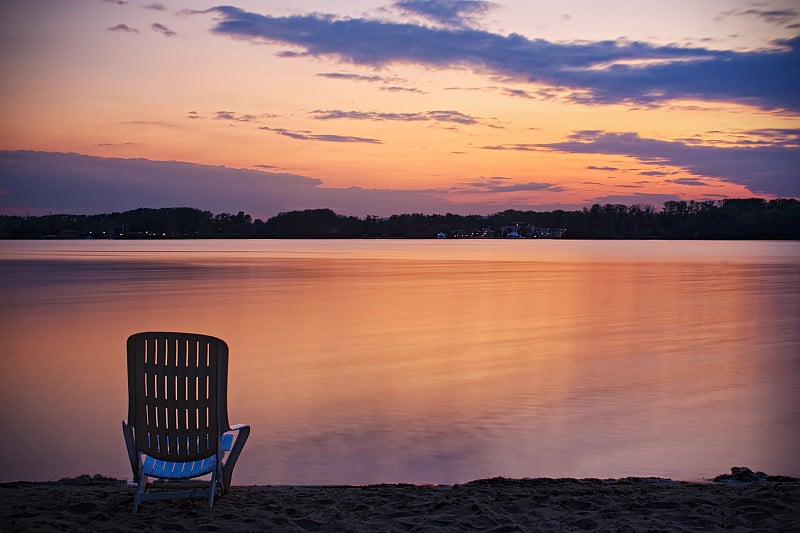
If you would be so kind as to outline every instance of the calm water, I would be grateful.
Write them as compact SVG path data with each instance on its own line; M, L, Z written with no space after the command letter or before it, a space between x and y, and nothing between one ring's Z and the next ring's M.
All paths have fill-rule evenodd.
M127 414L125 338L139 330L182 330L218 335L231 345L230 396L231 423L248 422L254 429L233 479L238 484L358 484L378 482L452 483L490 476L530 477L658 475L680 479L711 477L739 464L773 473L800 474L800 242L403 241L324 241L0 242L0 336L4 346L0 361L0 480L45 480L91 472L131 478L119 423Z

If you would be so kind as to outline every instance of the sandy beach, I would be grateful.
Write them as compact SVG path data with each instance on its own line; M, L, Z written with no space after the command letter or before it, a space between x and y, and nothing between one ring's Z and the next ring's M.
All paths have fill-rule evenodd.
M146 502L137 515L130 512L135 489L122 481L100 476L87 476L47 483L17 482L0 484L0 529L10 531L496 531L712 531L717 530L800 531L800 479L752 473L748 468L705 482L681 482L658 478L590 479L490 479L449 486L393 484L362 486L238 486L217 500L211 511L203 500L179 500Z

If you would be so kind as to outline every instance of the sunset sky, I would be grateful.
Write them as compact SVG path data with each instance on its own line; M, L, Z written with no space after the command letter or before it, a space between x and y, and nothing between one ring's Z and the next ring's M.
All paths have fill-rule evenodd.
M358 216L416 212L486 214L509 209L576 209L595 203L649 204L659 208L665 200L800 197L800 5L797 1L695 0L567 0L556 2L521 0L232 0L230 6L202 0L3 0L0 7L0 214L99 213L146 207L196 207L217 213L244 211L262 219L289 210L324 207Z

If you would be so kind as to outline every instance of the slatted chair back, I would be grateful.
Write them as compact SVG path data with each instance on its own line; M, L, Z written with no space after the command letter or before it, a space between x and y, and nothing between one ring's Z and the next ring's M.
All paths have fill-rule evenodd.
M128 340L129 423L133 423L136 451L158 460L183 462L201 460L218 454L220 434L229 430L227 402L228 345L220 339L208 335L159 332L145 332L132 335Z

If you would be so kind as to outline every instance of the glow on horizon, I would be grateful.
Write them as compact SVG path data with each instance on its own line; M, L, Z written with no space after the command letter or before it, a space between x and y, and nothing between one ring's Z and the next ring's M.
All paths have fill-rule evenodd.
M0 150L74 153L105 158L135 158L262 171L269 180L286 174L311 179L316 192L336 192L341 213L369 214L368 198L345 199L350 189L380 192L382 213L414 211L490 212L506 208L575 208L592 203L659 204L668 199L719 199L729 197L800 197L800 178L797 174L800 107L779 85L798 86L797 66L766 80L764 93L745 72L738 93L715 78L715 64L735 60L757 69L783 52L790 67L800 51L800 10L790 1L627 2L620 0L604 3L576 0L554 4L517 1L432 0L416 12L401 0L330 2L239 1L228 11L211 2L81 0L77 2L11 0L0 7L2 82ZM53 205L16 189L13 165L0 159L0 213L60 209L103 212L109 204L125 208L123 200L99 196L93 205ZM366 32L402 26L421 35L409 51L395 51L386 43L328 42L312 28L343 20ZM520 70L521 58L495 55L511 45L543 50L565 64L547 78L537 70ZM669 77L675 64L696 62L699 55L710 72L708 79L684 80L684 87ZM273 215L252 191L241 188L241 208L261 217ZM224 201L211 194L192 198L214 212L236 208L234 195ZM308 44L296 33L283 36L263 23L308 24ZM487 43L465 53L441 49L441 44L457 42L468 34ZM321 207L325 196L297 194L283 208ZM615 77L621 68L634 82L650 88L628 93ZM571 67L569 54L597 54L597 60ZM745 160L748 168L732 174L725 161ZM415 203L422 194L430 203Z

